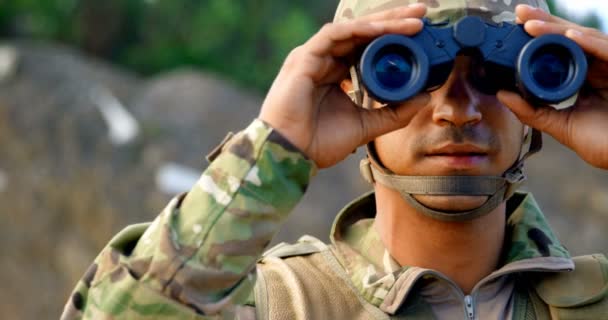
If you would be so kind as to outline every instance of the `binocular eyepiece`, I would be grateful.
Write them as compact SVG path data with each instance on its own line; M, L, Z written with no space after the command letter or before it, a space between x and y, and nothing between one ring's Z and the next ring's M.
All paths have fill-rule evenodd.
M431 91L441 86L447 79L452 69L457 55L461 53L470 54L472 59L469 75L472 84L479 90L485 93L492 94L501 89L518 90L527 99L536 103L553 104L567 100L577 93L585 81L588 66L584 52L576 43L562 35L545 35L535 38L526 33L522 26L508 23L493 24L484 22L480 17L469 16L460 20L452 27L448 27L444 24L430 24L426 19L423 30L415 36L409 37L393 34L380 37L369 44L363 53L358 68L360 79L371 97L383 103L396 103L404 101L424 90Z

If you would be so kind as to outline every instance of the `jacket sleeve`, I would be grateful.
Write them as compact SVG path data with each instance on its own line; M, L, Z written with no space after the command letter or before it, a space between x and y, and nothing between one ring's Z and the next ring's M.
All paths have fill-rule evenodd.
M232 319L253 310L252 290L255 282L255 263L286 217L302 196L315 169L314 163L306 158L282 136L257 118L247 129L239 133L226 144L219 155L204 172L196 185L185 195L173 199L153 223L127 227L109 242L79 282L66 305L61 319Z

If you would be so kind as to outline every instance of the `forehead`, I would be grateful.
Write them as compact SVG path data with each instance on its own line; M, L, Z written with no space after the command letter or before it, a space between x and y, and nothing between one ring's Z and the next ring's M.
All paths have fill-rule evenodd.
M340 22L381 11L417 3L425 3L428 9L426 17L434 21L443 21L447 20L454 21L462 17L469 15L475 15L496 23L503 22L511 22L515 21L514 11L516 6L520 4L526 4L549 11L545 0L341 0L338 6L334 20L336 22Z

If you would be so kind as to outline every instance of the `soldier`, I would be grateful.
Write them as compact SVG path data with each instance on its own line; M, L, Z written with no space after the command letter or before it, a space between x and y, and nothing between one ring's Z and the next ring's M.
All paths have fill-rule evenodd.
M608 36L550 15L544 0L341 0L334 23L326 25L306 43L290 52L265 100L258 119L215 151L210 165L190 193L173 199L153 223L131 226L116 236L95 260L68 300L62 319L514 319L608 319L608 262L603 255L572 258L549 228L531 194L512 192L522 178L519 171L528 126L550 134L593 166L608 169L608 90ZM571 38L592 57L586 84L573 108L560 111L524 100L518 93L501 90L496 94L482 94L471 81L472 57L459 56L447 81L439 89L387 108L367 98L372 109L359 108L348 97L359 94L345 59L371 40L388 33L414 35L422 29L422 18L454 21L471 14L496 22L517 20L533 37L554 32ZM282 244L261 255L285 218L303 194L314 171L337 164L359 146L369 143L369 160L362 165L364 175L374 183L374 192L354 201L336 217L329 246L309 236L292 245ZM433 177L457 184L465 177L492 176L503 182L493 195L436 193L421 195L411 190L413 185L431 188Z

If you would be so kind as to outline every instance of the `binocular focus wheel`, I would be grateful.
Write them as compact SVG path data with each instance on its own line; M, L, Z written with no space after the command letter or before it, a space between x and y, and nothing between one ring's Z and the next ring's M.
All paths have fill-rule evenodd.
M551 104L562 102L570 98L576 94L585 81L588 66L584 52L575 42L561 35L552 34L539 37L528 42L522 49L517 62L517 77L519 88L527 99L531 99L536 102Z
M361 79L369 95L376 100L385 103L398 103L413 97L425 88L429 73L429 60L423 48L414 41L406 36L393 34L381 37L372 42L366 49L361 57L360 70Z

